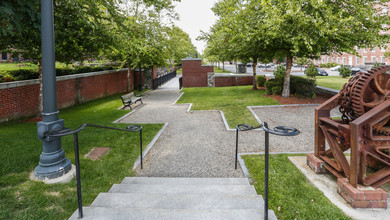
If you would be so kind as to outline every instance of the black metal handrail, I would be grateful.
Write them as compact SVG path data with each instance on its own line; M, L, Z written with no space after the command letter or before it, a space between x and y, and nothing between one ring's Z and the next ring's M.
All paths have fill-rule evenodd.
M83 125L82 125L78 128L72 131L72 130L68 128L64 128L60 130L55 130L47 132L44 133L44 137L61 137L74 134L74 148L75 154L76 172L77 190L78 202L79 218L83 217L82 203L81 184L80 171L79 152L78 137L78 133L88 126L98 128L115 130L133 132L140 132L140 155L141 169L143 169L143 158L142 139L142 126L138 125L130 125L126 127L126 129L96 125L84 123Z
M265 199L264 206L264 220L268 220L268 207L269 177L269 135L270 133L275 135L282 136L295 136L301 133L300 132L300 131L295 128L292 127L282 126L275 127L273 130L269 129L268 124L265 122L260 125L261 126L254 127L250 125L240 124L236 126L236 148L235 169L237 169L238 153L238 135L239 131L247 131L262 128L265 132L265 190L264 195Z
M153 88L154 90L158 88L160 86L164 84L173 78L177 77L176 76L176 71L172 71L172 72L156 77L158 78L153 79Z

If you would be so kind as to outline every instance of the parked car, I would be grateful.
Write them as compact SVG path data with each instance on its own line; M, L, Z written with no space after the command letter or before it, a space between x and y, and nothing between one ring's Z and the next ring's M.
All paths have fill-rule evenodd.
M321 76L328 76L328 74L324 69L318 68L317 67L318 71L318 75Z
M361 72L365 72L365 71L357 67L353 67L349 69L352 71L351 72L351 76L354 76L356 73Z
M341 67L341 65L336 66L329 69L332 71L338 71Z
M260 68L267 68L272 67L270 66L272 65L268 64L259 63L258 66Z
M248 67L252 67L253 65L253 63L247 63L246 66Z

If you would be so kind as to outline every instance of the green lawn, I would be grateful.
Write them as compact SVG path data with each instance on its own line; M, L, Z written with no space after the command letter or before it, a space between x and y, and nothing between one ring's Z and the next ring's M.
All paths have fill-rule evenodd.
M247 106L276 105L280 104L275 100L264 96L264 90L251 90L252 86L237 86L233 87L213 87L191 88L184 88L183 90L184 94L177 103L193 103L192 110L222 110L224 113L230 128L235 128L236 125L243 124L258 125L258 123L250 112Z
M320 190L313 186L299 170L289 161L287 157L292 155L283 154L278 155L270 155L269 186L269 209L272 209L275 213L278 219L351 219L327 199ZM264 195L264 155L245 155L243 158L247 167L256 190L259 195Z
M343 78L340 76L317 76L316 79L317 85L321 86L338 90L341 90L343 86L347 81L348 83L349 78Z
M41 142L37 139L36 122L22 122L14 121L0 124L0 219L67 219L77 208L76 181L72 179L71 183L47 185L43 183L29 180L29 175L38 164L42 149ZM132 166L139 155L139 133L133 133L99 129L88 127L79 134L82 193L84 206L88 206L100 192L106 192L115 183L120 183L125 176L133 176ZM126 124L112 124L114 120L129 112L125 110L115 110L122 105L118 95L109 97L68 108L60 111L60 118L65 119L65 126L73 129L78 127L83 123L87 123L125 128ZM93 147L111 147L109 153L96 161L83 158ZM161 128L161 124L156 125L148 124L144 126L143 135L144 147L148 144ZM61 142L68 158L74 163L73 137L64 137Z
M15 62L13 63L0 63L0 71L7 71L23 69L34 69L38 70L38 65L31 63L26 62L20 63ZM56 68L65 68L66 66L66 64L58 62L56 62Z
M0 71L6 71L22 69L38 69L38 66L34 64L28 63L19 63L13 62L15 63L0 63Z

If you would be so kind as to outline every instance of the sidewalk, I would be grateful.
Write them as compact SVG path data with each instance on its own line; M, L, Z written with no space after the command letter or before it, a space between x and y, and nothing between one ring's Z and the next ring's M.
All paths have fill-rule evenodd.
M135 112L119 121L119 123L168 123L168 125L151 150L144 160L144 170L136 169L137 176L168 177L243 177L241 169L234 170L235 154L235 132L227 131L225 127L219 111L202 111L186 112L190 104L174 104L181 94L178 89L178 76L161 88L150 92L148 96L144 98L144 104L139 106ZM298 151L302 152L313 151L315 145L309 146L315 139L307 134L296 141L302 141L308 138L314 139L305 142L305 146L294 141L292 137L287 138L281 137L271 137L271 151L287 152ZM264 131L248 131L239 133L239 152L264 152ZM286 125L275 119L269 122L272 127L280 125ZM314 111L314 106L306 108L304 111ZM256 109L256 114L261 115L261 111ZM308 114L302 114L305 118ZM295 119L300 120L295 115Z

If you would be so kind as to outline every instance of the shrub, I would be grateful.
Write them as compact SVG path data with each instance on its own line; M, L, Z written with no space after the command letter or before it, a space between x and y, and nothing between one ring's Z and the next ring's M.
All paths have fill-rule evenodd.
M24 80L35 79L39 77L39 75L38 70L22 69L18 69L20 70L12 70L5 72L7 73L12 76L13 76L15 80Z
M0 72L0 83L3 82L8 82L15 81L15 78L9 74L4 72Z
M281 95L282 93L283 88L280 86L276 86L272 87L272 94L277 95Z
M285 69L284 65L278 65L276 69L275 69L273 73L275 77L282 76L284 76L286 71L286 67Z
M272 95L272 88L276 86L277 86L277 81L275 79L271 79L269 80L265 83L266 93L268 95Z
M309 77L315 78L318 74L318 70L313 63L310 63L306 70L303 72Z
M259 87L263 87L266 81L266 77L262 75L257 75L256 78L257 84Z
M305 78L297 76L290 76L290 91L298 97L309 98L314 98L316 95L316 80L314 79Z
M380 66L381 66L381 64L377 62L375 63L374 64L372 67L373 68Z
M342 75L342 78L345 78L350 76L352 72L348 67L343 66L339 69L339 73L341 77Z
M271 79L266 82L265 84L266 90L266 94L270 95L275 93L272 92L274 92L273 89L274 87L278 87L283 88L284 77L282 76L278 76L276 77L274 78L276 79ZM276 92L276 89L275 90Z

